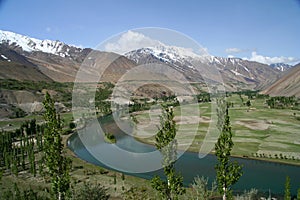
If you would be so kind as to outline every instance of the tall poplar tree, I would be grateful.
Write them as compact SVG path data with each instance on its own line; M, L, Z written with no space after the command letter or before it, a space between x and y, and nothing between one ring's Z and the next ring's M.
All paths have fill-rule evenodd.
M43 103L45 110L44 117L46 124L44 135L44 163L51 178L51 191L55 199L62 200L66 199L67 194L70 188L70 177L69 173L71 166L71 160L65 157L63 153L63 148L62 139L60 134L62 130L61 129L61 124L59 116L56 112L54 105L54 101L47 92Z
M290 183L290 178L288 175L286 178L285 187L284 200L291 200L291 197L290 186L291 188Z
M164 199L171 200L178 199L178 195L181 195L185 193L185 189L183 186L183 177L175 171L175 163L177 159L177 142L175 138L176 134L176 124L174 120L174 114L172 108L163 108L163 112L160 118L160 125L158 133L155 137L156 141L156 147L161 153L163 157L162 165L163 165L165 176L166 174L167 181L163 181L160 177L156 176L151 181L152 187L158 191Z
M218 121L217 125L221 133L215 146L215 153L217 157L218 162L215 167L217 175L217 180L219 192L223 195L223 200L232 199L232 195L231 193L232 187L239 179L242 175L242 166L235 162L230 161L231 150L232 150L234 144L232 140L232 135L230 122L230 118L228 112L228 106L225 99L218 99L217 102L218 107L217 111L218 117Z

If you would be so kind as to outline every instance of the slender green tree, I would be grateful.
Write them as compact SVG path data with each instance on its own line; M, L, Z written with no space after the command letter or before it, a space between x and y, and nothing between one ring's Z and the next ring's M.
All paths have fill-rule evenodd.
M43 103L45 110L44 117L46 124L44 135L44 161L47 171L51 178L51 191L55 199L61 200L65 200L70 188L70 177L69 172L71 168L71 160L65 157L63 153L63 147L61 135L60 136L61 130L61 124L59 116L56 112L54 105L54 101L47 92Z
M12 172L15 176L18 176L18 165L16 157L17 157L16 150L14 147L12 154L13 152L12 157L12 164L11 168Z
M1 185L1 181L3 176L3 170L0 166L0 183Z
M290 185L290 177L288 176L287 175L285 183L285 187L284 200L291 200Z
M215 153L217 157L218 162L215 167L217 176L217 180L219 192L223 195L223 200L230 199L232 198L232 187L239 179L242 175L242 166L235 162L230 161L231 150L232 150L234 144L232 140L232 135L229 115L228 112L228 106L223 98L216 101L218 105L217 111L218 115L218 121L217 125L221 133L215 146Z
M159 130L155 137L156 143L156 147L161 153L163 157L162 163L164 170L164 174L166 175L167 181L162 180L160 177L156 176L151 180L152 187L159 192L164 199L171 200L178 199L178 196L185 193L185 189L183 186L183 177L175 171L175 163L177 159L177 142L175 138L176 134L176 124L174 120L174 114L172 109L163 107L163 111L160 117L160 125Z
M14 193L15 199L21 199L21 193L16 183L14 183Z
M300 200L300 187L297 192L297 200Z

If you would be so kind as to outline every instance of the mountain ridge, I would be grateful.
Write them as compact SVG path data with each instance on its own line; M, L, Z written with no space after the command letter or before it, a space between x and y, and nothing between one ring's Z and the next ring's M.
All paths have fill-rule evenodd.
M155 47L153 48L144 48L132 51L125 54L126 57L138 63L136 64L157 63L163 63L168 65L175 69L180 71L192 82L199 81L204 79L208 81L217 77L216 70L219 71L228 90L251 89L262 89L268 86L276 80L280 76L280 72L277 70L272 68L268 65L252 61L244 60L240 58L227 58L212 56L206 54L202 55L197 55L187 54L188 56L179 56L176 51L172 53L172 48L169 49L165 48ZM217 69L209 71L213 68Z
M228 90L253 89L264 89L277 80L281 76L281 71L273 68L268 65L239 58L226 58L213 56L206 54L198 55L189 49L161 44L161 45L155 48L144 48L135 50L131 52L127 52L124 57L120 55L120 59L115 64L111 63L113 70L106 70L107 74L105 81L109 81L116 82L121 75L138 64L153 63L158 63L165 64L185 75L186 79L191 82L204 82L204 79L213 82L217 75L211 70L212 66L218 69ZM60 41L42 40L37 39L7 31L0 31L0 45L12 50L25 57L27 61L38 67L38 70L54 81L63 82L70 82L74 81L78 70L91 52L95 55L100 57L110 53L106 53L88 48L81 48L66 44ZM6 53L0 52L0 58L4 62L13 61ZM98 74L93 71L90 75Z
M63 57L70 56L69 54L70 48L66 48L66 46L70 47L75 48L79 51L83 50L82 49L74 46L72 45L68 45L58 40L52 41L54 40L47 40L49 39L42 40L23 35L15 33L10 31L6 31L0 30L0 42L5 44L16 48L21 47L23 51L29 52L36 51L41 51L45 53L49 53ZM63 48L65 47L66 49Z

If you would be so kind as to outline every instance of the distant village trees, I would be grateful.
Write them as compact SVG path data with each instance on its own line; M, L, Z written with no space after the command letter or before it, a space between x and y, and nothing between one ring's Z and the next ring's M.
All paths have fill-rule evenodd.
M266 100L267 105L271 108L275 108L279 109L288 108L294 107L299 105L297 98L294 96L289 97L281 96L277 96L275 97L270 97L270 98Z

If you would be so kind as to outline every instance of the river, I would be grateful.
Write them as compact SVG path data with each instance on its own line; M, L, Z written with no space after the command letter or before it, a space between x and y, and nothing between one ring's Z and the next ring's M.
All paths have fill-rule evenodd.
M68 142L69 148L80 158L96 165L126 173L135 176L150 179L155 175L163 176L163 171L160 170L138 173L127 172L132 165L151 166L155 161L150 159L146 160L141 160L140 164L135 164L130 158L123 155L119 156L116 154L120 149L135 153L146 153L155 151L155 147L147 144L142 143L118 129L112 120L102 119L102 126L108 131L116 136L117 142L116 144L108 144L103 141L103 137L94 131L98 123L94 123L86 128L82 133L76 133L71 136ZM269 188L273 194L283 194L286 176L290 176L291 180L291 191L293 195L297 194L297 190L300 186L300 166L291 165L257 160L241 158L231 158L243 165L243 175L234 187L235 191L240 191L249 190L254 187L260 191L269 191ZM215 155L208 155L203 158L199 159L198 154L190 152L178 152L183 154L176 163L176 169L183 175L185 187L189 185L193 182L194 177L199 176L204 176L209 178L209 182L215 179L215 171L214 167L217 162ZM104 155L105 153L106 157L100 156L101 160L97 155ZM137 154L133 154L133 158L137 158ZM83 134L85 135L80 137L79 134Z

